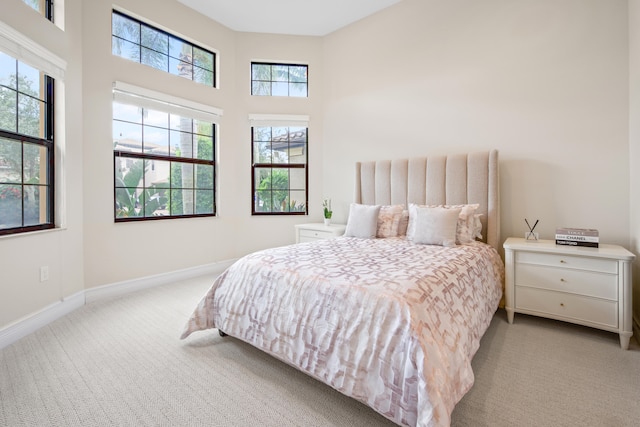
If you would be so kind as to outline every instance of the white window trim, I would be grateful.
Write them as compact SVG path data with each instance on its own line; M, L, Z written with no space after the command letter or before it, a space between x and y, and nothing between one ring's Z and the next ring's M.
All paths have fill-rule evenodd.
M65 72L67 67L66 61L56 55L0 20L0 50L20 61L38 69L57 80L64 81Z
M249 121L252 127L308 127L309 117L308 115L294 115L272 114L249 114Z
M122 82L117 81L113 83L113 97L114 101L166 112L209 122L218 123L223 114L223 110L219 108L189 100L153 90Z

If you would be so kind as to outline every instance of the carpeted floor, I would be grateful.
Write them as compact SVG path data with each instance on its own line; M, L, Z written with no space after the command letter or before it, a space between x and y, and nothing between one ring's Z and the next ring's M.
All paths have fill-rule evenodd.
M220 338L216 331L198 332L183 342L178 339L185 322L213 279L199 278L146 290L116 298L89 304L14 344L0 351L0 426L261 426L354 426L373 427L394 425L374 411L255 349L230 337ZM476 384L457 406L453 414L453 426L617 426L640 425L640 347L633 337L630 351L621 351L617 335L569 324L517 314L514 325L507 325L505 312L499 309L473 362Z

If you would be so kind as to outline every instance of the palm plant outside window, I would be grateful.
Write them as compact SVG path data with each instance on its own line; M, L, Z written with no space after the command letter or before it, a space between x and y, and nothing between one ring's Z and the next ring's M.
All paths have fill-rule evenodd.
M287 64L252 62L251 67L251 94L255 96L276 96L299 97L308 97L308 66L297 64Z
M212 87L216 87L216 54L206 49L114 10L112 14L112 54L136 62Z
M0 234L8 234L54 228L54 115L53 111L54 93L54 79L42 72L0 51Z
M264 127L252 127L252 215L305 215L307 211L308 199L307 195L308 179L308 140L306 127Z
M115 182L115 222L137 220L215 215L215 124L175 114L114 102L113 107L114 172Z

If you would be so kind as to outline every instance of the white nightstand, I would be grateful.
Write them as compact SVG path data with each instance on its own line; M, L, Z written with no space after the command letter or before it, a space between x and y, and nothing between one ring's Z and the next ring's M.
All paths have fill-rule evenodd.
M322 223L309 223L307 224L299 224L295 225L296 231L296 243L300 243L323 239L331 238L343 235L347 225L339 224L333 224L326 226Z
M540 316L579 324L619 333L621 347L627 350L632 332L631 264L636 255L617 245L601 244L596 248L561 246L550 240L528 241L522 238L509 238L504 242L506 272L505 295L505 306L509 323L513 323L514 312Z

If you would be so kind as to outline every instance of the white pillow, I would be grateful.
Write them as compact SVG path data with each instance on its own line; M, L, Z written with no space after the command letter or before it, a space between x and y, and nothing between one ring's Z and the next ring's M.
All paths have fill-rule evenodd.
M457 224L456 239L456 243L459 244L470 243L479 235L481 240L481 229L477 230L477 222L475 217L475 213L479 206L479 204L450 205L421 205L409 204L409 221L406 234L408 240L412 240L413 238L415 227L415 221L413 220L415 216L415 208L438 207L448 209L458 209L460 213Z
M416 207L415 228L413 238L413 242L419 244L439 245L448 247L452 247L456 246L456 232L458 219L461 209L456 209L436 207Z
M398 229L403 210L403 205L385 205L380 207L377 223L377 231L376 236L382 238L391 237L395 237L399 234Z
M376 237L378 216L381 206L379 205L365 205L353 203L350 206L349 216L344 236L370 239Z
M422 206L410 203L408 211L409 215L407 230L406 235L408 240L413 240L415 232L416 221L417 215L417 209L420 207L425 207L427 206Z

